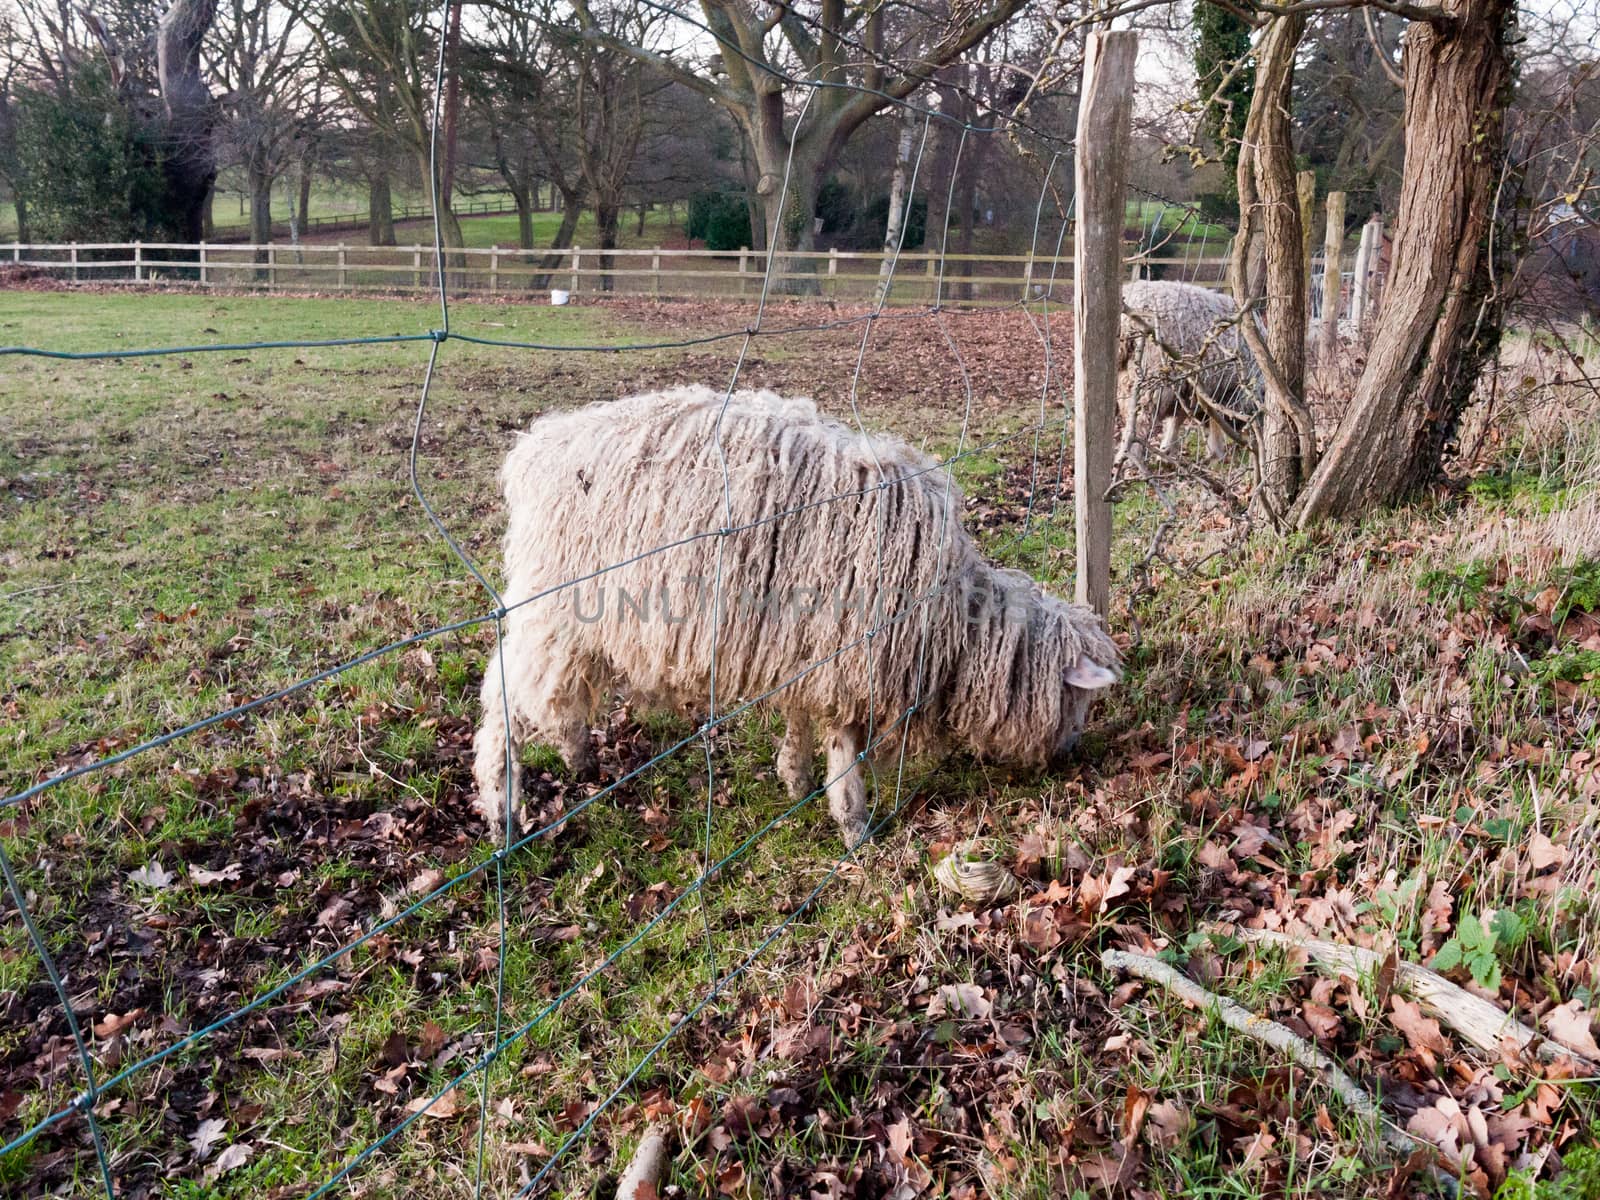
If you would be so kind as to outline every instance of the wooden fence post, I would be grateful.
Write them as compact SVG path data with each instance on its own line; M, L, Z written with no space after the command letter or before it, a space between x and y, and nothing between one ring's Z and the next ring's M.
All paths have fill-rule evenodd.
M74 283L79 282L79 256L77 243L73 242L70 247L71 278ZM202 283L204 280L204 245L202 244L201 254L202 272Z
M491 296L498 295L498 275L499 253L498 242L491 247L489 278L489 289Z
M1115 431L1117 340L1121 312L1122 242L1137 34L1123 30L1089 34L1085 50L1076 138L1076 190L1074 316L1074 483L1076 518L1076 601L1105 616L1110 604L1111 507L1105 495L1110 485Z
M278 268L277 249L276 245L268 245L268 273L269 289L275 289L278 284Z
M838 291L837 277L838 273L838 251L836 247L830 247L827 274L830 280L829 296L837 297Z
M1302 231L1302 254L1304 277L1307 282L1306 287L1310 287L1313 239L1312 222L1314 211L1316 183L1315 172L1307 170L1297 173L1297 195Z
M338 246L338 286L342 290L348 287L348 272L347 249L346 244L341 242Z
M661 248L658 244L652 248L652 265L654 298L659 301L661 297Z
M1367 302L1367 279L1368 261L1371 249L1372 226L1370 219L1363 227L1354 265L1351 294L1351 321L1354 331L1358 335L1366 331L1365 313Z
M1333 356L1338 350L1338 326L1339 308L1342 291L1342 257L1346 195L1343 191L1329 192L1326 205L1326 227L1324 247L1324 267L1321 322L1319 336L1315 339L1324 356Z
M581 247L574 242L572 249L572 264L569 293L575 298L580 291L581 273Z
M421 278L421 247L418 245L413 245L413 286L414 290L420 290L422 285Z
M741 247L739 254L739 267L738 294L742 297L746 294L749 251L748 247Z
M135 282L142 282L143 278L142 253L142 243L136 241L134 244L134 278Z
M1367 264L1368 275L1366 324L1370 327L1376 320L1381 301L1380 272L1382 257L1384 223L1381 215L1375 214L1371 220L1372 237Z

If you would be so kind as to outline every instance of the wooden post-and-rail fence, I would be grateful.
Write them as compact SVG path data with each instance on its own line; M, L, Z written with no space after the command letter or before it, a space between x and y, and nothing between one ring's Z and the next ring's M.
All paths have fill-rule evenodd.
M380 247L349 243L250 244L208 243L0 243L0 263L46 271L65 281L93 284L132 284L343 293L429 291L437 287L432 245ZM556 252L496 246L450 250L445 272L453 293L504 296L562 289L577 297L614 293L664 298L752 297L759 292L768 256L763 252L637 247L609 250L610 270L603 267L599 250L575 246ZM968 293L980 304L1042 299L1039 281L1054 277L1062 303L1072 285L1074 256L964 255L904 252L893 302L910 304L931 303L943 275L944 298ZM779 252L776 265L777 282L803 283L793 291L826 299L871 302L883 257L882 252L830 250ZM1145 256L1121 241L1122 221L1118 216L1113 249L1143 277L1172 277L1210 287L1225 288L1226 257Z

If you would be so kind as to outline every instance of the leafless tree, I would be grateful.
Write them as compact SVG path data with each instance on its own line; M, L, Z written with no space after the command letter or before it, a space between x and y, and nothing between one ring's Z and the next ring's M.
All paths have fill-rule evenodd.
M207 42L207 57L221 89L219 104L227 119L220 136L230 145L244 173L250 202L250 240L260 247L272 241L271 191L274 183L302 154L309 123L314 119L312 58L313 44L303 24L305 6L302 0L222 0L215 28ZM265 261L265 251L260 251L257 261Z

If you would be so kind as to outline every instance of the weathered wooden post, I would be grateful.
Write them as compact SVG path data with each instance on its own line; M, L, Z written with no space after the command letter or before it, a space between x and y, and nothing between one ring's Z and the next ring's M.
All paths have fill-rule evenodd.
M572 247L572 264L569 290L572 297L576 297L580 291L581 271L581 249L576 243Z
M661 246L653 246L652 251L653 291L655 300L659 301L661 297Z
M338 246L337 262L338 268L338 286L342 291L348 287L348 271L347 248L346 244L341 242Z
M143 278L143 266L142 243L136 241L133 245L134 253L133 262L135 282L142 282Z
M1076 218L1074 234L1074 478L1076 521L1076 600L1103 615L1110 609L1111 505L1105 497L1111 481L1122 269L1122 239L1137 35L1130 30L1089 34L1086 44L1076 139Z
M1370 328L1375 322L1381 299L1380 272L1383 255L1384 222L1380 214L1374 214L1369 224L1372 231L1367 267L1368 274L1367 293L1367 302L1368 308L1365 314L1365 324Z
M414 290L420 290L422 286L421 271L421 249L420 245L413 245L413 286Z
M1321 323L1317 343L1324 356L1331 357L1339 351L1338 326L1339 308L1342 291L1342 257L1346 196L1342 191L1330 192L1327 198Z
M1302 232L1302 253L1304 276L1309 288L1312 276L1311 272L1313 237L1312 220L1314 211L1316 174L1308 170L1297 173L1297 196Z
M72 242L70 247L71 278L74 283L79 282L79 255L77 242ZM205 250L204 243L201 243L201 282L204 283Z
M498 277L499 251L498 242L491 247L489 279L489 288L491 296L498 295Z
M1372 236L1372 224L1370 220L1363 227L1354 265L1351 294L1350 317L1354 332L1358 335L1365 332L1368 281L1367 276Z
M742 246L739 253L738 282L738 293L742 298L746 293L749 249Z

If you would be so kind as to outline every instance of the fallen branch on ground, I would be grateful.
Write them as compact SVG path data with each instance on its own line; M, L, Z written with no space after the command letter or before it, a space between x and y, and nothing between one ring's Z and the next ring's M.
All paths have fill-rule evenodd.
M1422 1145L1390 1122L1372 1096L1328 1055L1281 1024L1259 1017L1235 1002L1203 988L1170 965L1154 957L1112 949L1102 952L1102 964L1109 970L1126 972L1159 984L1195 1007L1213 1012L1225 1026L1287 1054L1296 1064L1319 1073L1348 1108L1377 1123L1384 1146L1409 1156Z
M1493 1003L1471 993L1428 968L1400 960L1395 973L1395 984L1411 996L1422 1008L1482 1051L1498 1058L1504 1039L1511 1038L1520 1050L1533 1046L1539 1058L1548 1061L1569 1056L1590 1074L1600 1073L1599 1063L1524 1024ZM1279 932L1218 925L1214 930L1256 944L1304 950L1315 961L1355 975L1375 972L1382 966L1382 956L1374 951L1352 945L1290 936Z
M617 1200L655 1200L658 1194L657 1188L666 1158L670 1126L665 1122L658 1121L649 1126L639 1144L628 1167L619 1180L616 1192Z

